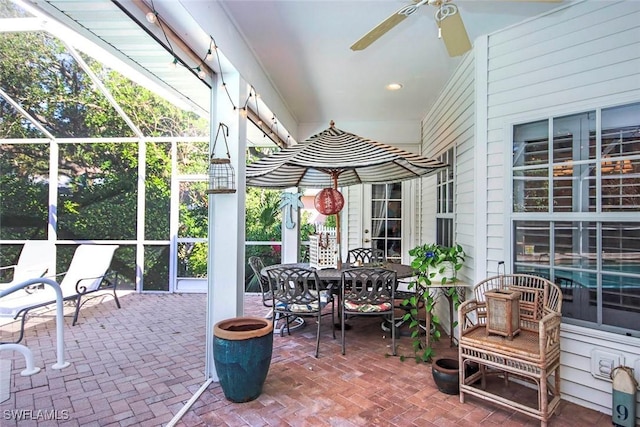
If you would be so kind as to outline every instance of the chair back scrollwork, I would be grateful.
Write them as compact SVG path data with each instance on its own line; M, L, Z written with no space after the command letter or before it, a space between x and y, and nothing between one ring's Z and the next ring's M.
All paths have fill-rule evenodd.
M362 247L358 248L352 249L348 251L347 262L353 264L366 264L382 262L385 260L384 253L383 249Z

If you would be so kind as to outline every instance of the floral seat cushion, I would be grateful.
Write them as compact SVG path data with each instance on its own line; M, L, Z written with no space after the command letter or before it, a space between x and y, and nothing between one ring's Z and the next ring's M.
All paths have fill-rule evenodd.
M348 311L366 313L377 312L390 311L392 308L392 303L388 302L383 302L374 304L368 303L362 303L346 300L345 299L344 305L346 310Z

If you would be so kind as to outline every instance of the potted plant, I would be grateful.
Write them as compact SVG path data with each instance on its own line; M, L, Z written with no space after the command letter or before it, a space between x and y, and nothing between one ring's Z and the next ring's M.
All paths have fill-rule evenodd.
M409 289L418 286L425 288L424 292L419 292L403 301L403 305L409 308L403 319L409 321L414 355L417 362L428 362L432 360L434 354L433 349L430 345L424 345L420 338L419 307L419 298L424 299L424 308L431 320L431 330L426 332L431 334L431 339L426 342L440 339L439 318L434 314L435 298L428 289L432 284L451 285L451 287L443 288L453 303L453 308L457 310L459 303L459 296L455 286L458 272L462 267L465 260L465 253L461 245L457 244L447 247L434 243L428 243L413 248L408 252L413 258L411 265L417 273L416 280L409 285ZM456 326L457 322L453 322L453 326Z

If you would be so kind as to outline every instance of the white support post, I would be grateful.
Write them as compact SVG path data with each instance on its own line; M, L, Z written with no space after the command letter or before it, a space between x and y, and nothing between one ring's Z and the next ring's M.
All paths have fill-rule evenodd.
M244 281L245 257L244 253L245 231L245 198L246 180L245 173L246 151L246 120L234 106L243 106L248 95L247 84L237 73L225 73L225 83L233 104L219 83L212 92L219 92L212 96L212 109L210 150L214 145L219 123L224 123L229 129L227 140L231 162L236 174L236 194L209 194L208 257L207 339L207 352L206 375L215 381L219 381L213 361L213 325L224 319L243 315ZM216 157L226 157L226 147L221 135L216 145Z

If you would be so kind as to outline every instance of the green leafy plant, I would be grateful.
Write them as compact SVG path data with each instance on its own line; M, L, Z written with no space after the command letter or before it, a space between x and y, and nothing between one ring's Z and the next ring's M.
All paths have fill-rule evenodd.
M409 327L411 331L412 348L417 362L430 362L435 354L432 347L426 347L420 338L420 321L419 316L420 300L424 300L424 308L431 316L431 330L426 332L431 334L433 341L437 341L441 335L439 327L440 321L434 312L436 299L428 288L435 283L445 286L450 284L450 287L442 288L453 303L454 308L456 311L460 302L456 285L458 272L463 266L466 254L461 246L457 244L450 247L446 247L433 243L419 245L408 252L413 258L411 266L417 273L416 280L409 284L409 289L415 289L419 286L419 291L401 303L408 309L403 319L409 322ZM453 322L454 327L458 322Z

